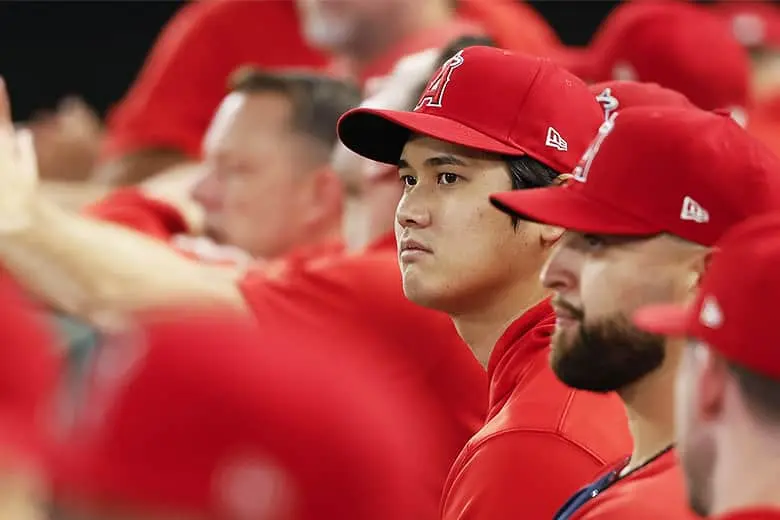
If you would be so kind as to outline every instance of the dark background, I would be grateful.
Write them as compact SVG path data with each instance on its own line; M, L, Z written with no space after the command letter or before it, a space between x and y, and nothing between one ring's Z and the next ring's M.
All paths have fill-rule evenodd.
M47 1L18 0L0 2L0 73L6 78L13 103L15 120L26 119L34 110L54 106L61 97L70 94L80 94L102 113L121 97L135 76L160 29L183 2L179 1ZM558 32L566 44L585 44L602 18L619 2L601 1L547 1L529 2L544 15Z

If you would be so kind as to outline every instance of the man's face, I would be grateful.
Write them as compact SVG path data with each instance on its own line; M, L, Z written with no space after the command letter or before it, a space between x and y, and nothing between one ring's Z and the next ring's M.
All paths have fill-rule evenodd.
M373 27L377 20L381 20L395 4L400 4L399 0L296 0L304 35L309 43L315 47L337 52L342 52L347 49L360 33L364 27Z
M556 247L542 274L543 285L555 291L553 302L558 319L552 342L551 365L558 378L569 386L590 391L605 392L623 389L659 367L665 361L664 339L639 330L631 323L630 316L640 306L655 303L675 301L687 296L686 284L689 274L683 245L664 235L639 239L567 232Z
M706 345L692 339L685 347L677 375L675 391L675 413L676 447L685 476L689 502L692 509L702 517L708 516L711 508L712 477L715 465L715 441L712 430L707 424L706 413L702 413L702 402L705 409L713 410L713 397L719 395L717 382L720 378L712 369L711 359Z
M287 97L276 92L252 93L233 93L226 98L216 113L204 141L204 161L207 173L194 190L193 196L206 210L208 232L221 242L241 248L256 257L273 258L283 254L294 248L304 235L308 212L313 210L310 203L314 180L316 145L290 128L292 106Z
M506 162L496 157L430 138L420 137L411 139L405 146L399 166L399 175L405 189L396 212L396 235L399 246L399 259L406 297L418 304L445 311L453 315L491 304L518 284L533 283L547 251L541 246L540 225L520 223L515 230L509 217L496 209L489 202L489 194L512 189Z

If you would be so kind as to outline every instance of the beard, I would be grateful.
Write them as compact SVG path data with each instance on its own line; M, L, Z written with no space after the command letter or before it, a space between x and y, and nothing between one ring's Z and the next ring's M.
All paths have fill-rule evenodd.
M568 386L576 389L602 393L620 390L639 380L659 367L663 363L665 355L664 341L662 337L647 333L638 329L623 315L615 315L589 324L582 315L576 336L572 339L560 333L555 334L552 339L551 366L558 379Z

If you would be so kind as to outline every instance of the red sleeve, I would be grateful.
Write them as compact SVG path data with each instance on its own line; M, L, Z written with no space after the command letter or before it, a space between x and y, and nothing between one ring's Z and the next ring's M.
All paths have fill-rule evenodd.
M596 477L604 465L583 449L556 434L545 432L516 431L499 435L489 439L481 445L454 478L448 495L444 497L442 520L483 520L549 519L576 491Z
M152 200L143 195L138 188L123 188L114 191L106 197L84 209L86 215L102 220L115 223L135 230L146 235L167 241L174 235L187 232L188 228L184 218L174 207L159 201Z
M241 65L252 64L268 68L277 68L286 66L320 68L326 61L320 54L306 46L298 29L297 14L292 0L263 1L203 0L186 5L180 10L162 31L135 82L126 96L109 117L104 153L108 157L116 157L148 147L168 147L180 150L193 157L199 156L202 137L216 108L225 94L229 75Z

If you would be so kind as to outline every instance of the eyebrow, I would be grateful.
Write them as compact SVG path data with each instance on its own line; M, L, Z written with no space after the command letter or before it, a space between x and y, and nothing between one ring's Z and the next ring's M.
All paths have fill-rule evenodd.
M466 162L456 156L449 154L445 154L428 158L424 162L424 166L429 167L452 166L467 166ZM398 169L410 168L409 163L403 158L398 161Z

